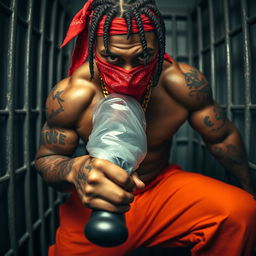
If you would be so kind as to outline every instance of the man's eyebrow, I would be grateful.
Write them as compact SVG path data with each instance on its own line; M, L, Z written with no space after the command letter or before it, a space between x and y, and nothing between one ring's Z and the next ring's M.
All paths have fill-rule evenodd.
M104 55L105 53L105 55L109 55L117 57L120 57L120 55L114 53L109 51L107 52L106 52L105 48L104 50L101 50L100 53ZM147 50L149 54L150 53L154 52L155 49L153 48L149 48L148 46ZM139 56L139 55L143 54L143 51L138 52L140 53L135 54L135 56Z

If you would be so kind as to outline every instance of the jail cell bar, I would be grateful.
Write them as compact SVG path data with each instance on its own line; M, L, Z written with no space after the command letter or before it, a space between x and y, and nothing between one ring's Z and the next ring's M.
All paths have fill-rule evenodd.
M57 223L57 206L61 201L61 196L45 185L35 171L34 162L35 152L39 145L40 129L45 120L44 107L46 96L53 85L65 76L70 54L70 47L60 51L59 46L63 37L70 19L67 12L58 0L39 1L33 0L0 0L0 52L1 56L0 63L1 74L0 79L0 153L1 157L0 166L0 239L0 255L47 255L47 246L54 241L54 236Z
M245 142L248 154L250 170L255 183L256 159L256 137L255 133L256 127L256 67L255 63L256 55L256 2L252 0L204 0L199 2L198 6L191 12L185 16L181 17L174 15L168 19L175 23L181 18L187 22L188 32L186 37L187 43L187 54L185 59L194 66L204 73L211 85L214 97L225 111L227 115L236 125L240 131ZM173 142L174 146L171 158L173 162L180 163L184 167L191 171L201 172L207 175L238 185L236 181L220 167L208 152L199 135L194 132L186 123L175 137ZM177 52L176 46L181 44L178 43L179 37L184 36L173 31L171 41L175 47L171 48L173 56L175 56L178 61L182 60Z

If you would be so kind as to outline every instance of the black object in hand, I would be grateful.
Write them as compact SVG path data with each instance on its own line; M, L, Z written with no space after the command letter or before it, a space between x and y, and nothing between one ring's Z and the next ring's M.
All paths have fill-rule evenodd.
M105 247L112 247L120 245L126 241L128 237L128 231L125 224L125 218L123 214L115 213L104 211L98 210L94 210L91 215L85 227L84 233L88 240L97 245Z

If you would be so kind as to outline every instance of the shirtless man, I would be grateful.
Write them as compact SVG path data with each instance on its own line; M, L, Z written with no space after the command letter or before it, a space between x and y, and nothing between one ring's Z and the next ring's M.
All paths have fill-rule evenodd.
M160 14L153 8L154 2L149 0L132 2L126 5L124 1L100 0L90 0L78 14L77 21L93 13L90 25L77 22L72 24L83 24L83 31L96 29L95 51L92 52L93 40L88 39L86 35L81 38L87 49L86 39L89 43L89 60L79 66L73 65L72 75L58 83L52 90L46 102L47 120L41 132L41 144L36 157L36 168L47 183L58 190L72 192L71 197L60 208L60 226L57 232L56 243L49 249L49 255L126 255L139 246L153 246L157 245L170 247L190 246L192 255L219 255L233 256L250 255L255 241L256 215L256 204L251 193L253 193L244 146L239 132L233 123L227 119L222 110L212 98L210 87L205 77L195 68L164 57L161 42L164 30L160 33L155 24L148 28L144 26L146 45L142 42L140 29L132 28L130 36L110 30L107 44L102 16L107 15L106 24L111 20L108 16L112 16L112 25L121 23L119 16L127 18L127 13L145 14L146 7L156 17L162 27ZM146 109L148 152L145 159L137 170L130 176L121 168L105 160L93 158L89 155L72 158L80 137L86 143L92 130L92 112L95 106L104 96L104 91L117 91L108 84L104 71L103 67L115 67L124 73L146 64L152 63L157 57L157 62L152 73L152 83L156 82ZM243 190L202 175L183 171L177 166L168 164L172 137L186 119L202 137L215 158L240 181ZM83 227L90 215L91 209L100 209L112 212L125 213L128 230L130 235L127 242L120 246L112 248L102 248L90 243L83 235ZM143 103L148 86L138 95L134 89L126 91ZM150 20L144 16L143 25ZM139 22L135 14L134 22Z

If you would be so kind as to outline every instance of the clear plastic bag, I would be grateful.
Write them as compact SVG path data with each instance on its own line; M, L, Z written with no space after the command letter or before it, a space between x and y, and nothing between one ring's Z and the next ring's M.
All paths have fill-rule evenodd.
M93 114L93 129L86 147L90 155L97 158L108 160L126 170L129 174L138 167L145 157L147 150L147 141L145 132L146 124L144 112L138 102L133 98L129 96L114 93L109 95L101 101L99 103L95 108Z

